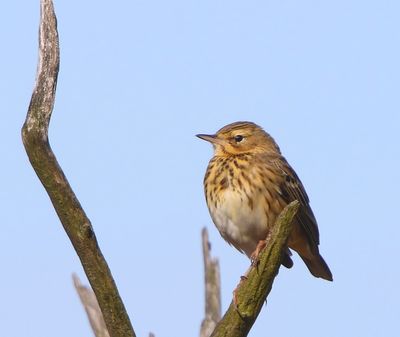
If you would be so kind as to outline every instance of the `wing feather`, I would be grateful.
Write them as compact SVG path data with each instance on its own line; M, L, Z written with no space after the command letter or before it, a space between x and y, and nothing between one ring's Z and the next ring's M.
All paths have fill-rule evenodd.
M300 202L301 206L296 217L299 222L307 234L310 241L313 245L319 245L319 234L317 222L309 203L309 199L302 183L296 173L288 163L284 157L281 156L277 159L272 160L273 164L283 176L282 182L280 185L281 195L287 203L297 200Z

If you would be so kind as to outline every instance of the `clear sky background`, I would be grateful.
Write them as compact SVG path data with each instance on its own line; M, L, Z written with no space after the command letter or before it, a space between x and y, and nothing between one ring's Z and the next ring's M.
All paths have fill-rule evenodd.
M399 336L400 299L398 250L400 233L399 221L400 123L400 1L238 1L234 0L170 1L59 1L55 3L60 35L61 63L56 102L50 129L50 142L65 173L92 222L100 245L109 264L138 336L146 336L150 330L158 336L197 336L204 309L204 291L200 233L203 226L209 228L213 254L219 257L221 266L223 310L229 305L233 290L249 263L247 259L225 243L211 222L203 195L202 179L212 152L210 145L193 136L197 133L212 133L227 123L248 119L262 125L279 143L283 152L304 183L321 231L321 251L334 275L334 283L313 278L297 256L292 270L281 269L268 300L249 336L366 337ZM89 324L72 284L71 275L74 271L87 283L82 268L44 190L29 163L21 142L20 134L34 83L37 60L39 1L15 1L3 1L0 7L0 82L1 112L0 135L1 168L0 183L1 335L7 337L33 336L50 337L92 336Z

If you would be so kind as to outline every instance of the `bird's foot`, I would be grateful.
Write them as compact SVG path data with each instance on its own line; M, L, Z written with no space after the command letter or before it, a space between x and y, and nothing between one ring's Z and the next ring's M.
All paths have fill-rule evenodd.
M251 264L253 267L257 267L259 260L259 258L258 258L261 251L265 248L266 244L266 240L260 240L257 245L255 250L254 251L250 256Z

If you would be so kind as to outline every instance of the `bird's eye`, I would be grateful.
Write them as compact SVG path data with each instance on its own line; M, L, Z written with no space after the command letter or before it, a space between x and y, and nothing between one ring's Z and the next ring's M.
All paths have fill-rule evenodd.
M242 135L236 135L235 137L234 135L234 140L238 143L242 141L244 138Z

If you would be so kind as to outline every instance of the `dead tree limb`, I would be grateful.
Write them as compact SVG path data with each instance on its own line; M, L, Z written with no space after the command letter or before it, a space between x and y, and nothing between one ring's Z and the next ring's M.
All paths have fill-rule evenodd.
M99 248L96 237L90 222L68 182L49 144L48 135L48 128L54 104L59 66L59 44L56 18L51 0L41 0L41 10L39 34L39 57L36 81L26 119L22 129L22 139L31 164L47 192L66 232L81 261L83 267L101 308L107 327L111 337L134 337L135 334L124 306L108 266Z
M214 330L221 317L221 304L220 281L219 263L217 259L212 258L210 252L211 250L208 238L208 233L206 228L203 228L202 233L202 242L204 266L205 294L205 317L201 324L200 337L209 337Z
M272 287L273 281L277 274L281 264L282 254L286 246L287 242L292 226L292 221L298 209L299 205L299 201L294 201L283 210L270 234L267 238L266 248L260 253L258 267L251 269L246 279L239 286L236 293L238 304L236 308L232 303L223 317L218 324L211 336L214 337L243 337L247 335L254 323Z
M100 308L96 297L93 291L89 287L82 285L77 275L73 274L72 276L75 288L79 296L87 315L92 329L96 337L110 337Z

